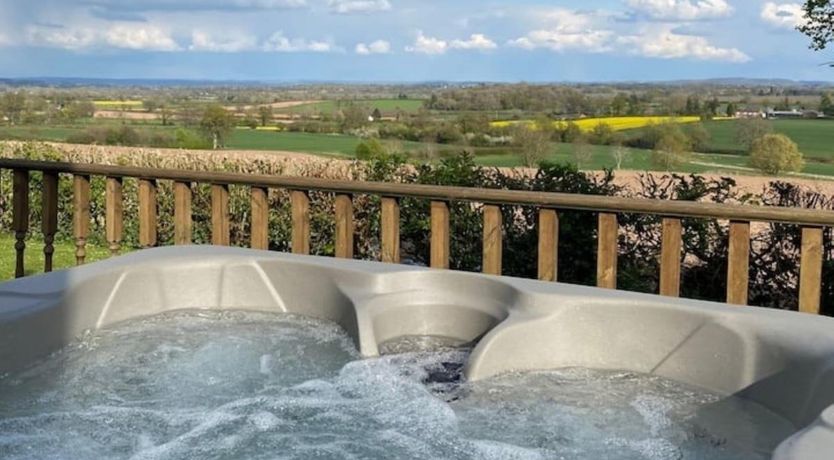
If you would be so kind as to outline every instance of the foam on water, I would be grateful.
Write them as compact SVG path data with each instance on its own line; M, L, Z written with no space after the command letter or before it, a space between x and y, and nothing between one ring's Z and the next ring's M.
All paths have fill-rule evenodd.
M423 350L361 360L349 338L334 324L295 316L254 313L184 312L129 322L91 334L25 372L0 380L0 458L265 459L439 458L456 459L766 459L773 446L795 429L759 406L721 397L659 378L631 373L578 369L506 375L476 383L460 382L460 372L469 352L446 347L452 343L437 338L422 340L412 338L385 347L391 351Z

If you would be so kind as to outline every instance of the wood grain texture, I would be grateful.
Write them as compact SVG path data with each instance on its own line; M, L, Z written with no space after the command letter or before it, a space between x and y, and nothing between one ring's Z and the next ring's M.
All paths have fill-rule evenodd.
M682 247L682 228L681 219L675 218L662 218L662 239L661 248L659 292L661 296L680 297L680 286Z
M749 281L750 239L750 223L741 221L731 221L729 229L728 259L727 282L727 303L735 305L748 305Z
M400 263L400 208L398 199L384 196L381 200L381 261L388 263Z
M44 240L44 272L51 272L53 268L54 240L58 225L58 213L59 175L55 172L48 172L43 174L42 205L42 223L41 228Z
M192 195L191 184L188 182L175 181L174 184L174 245L190 245L192 242Z
M335 256L338 258L352 259L354 254L354 221L352 195L338 194L335 198L334 209L335 207Z
M487 274L496 275L501 275L502 269L502 216L500 206L492 205L485 205L483 209L483 252L482 271Z
M148 179L139 179L139 243L142 248L149 248L157 245L158 219L157 186L156 181Z
M559 219L557 211L553 209L543 208L539 210L538 235L538 279L545 281L557 281L558 277L558 254L559 232Z
M85 175L73 175L73 231L76 249L75 253L77 266L85 263L86 253L86 247L90 224L91 217L90 210L90 177Z
M291 192L292 222L292 251L296 254L310 254L310 216L309 212L310 202L309 197L306 192L294 190Z
M616 289L617 285L617 266L618 244L618 228L617 215L608 213L600 213L598 220L598 245L597 268L597 286L603 288Z
M449 269L450 265L450 216L448 204L442 201L431 201L431 208L430 263L431 268Z
M802 241L800 267L799 310L805 313L820 314L823 250L823 229L818 227L802 227Z
M268 189L260 187L252 187L250 190L251 212L251 224L250 245L252 249L269 250L269 193Z
M105 224L106 238L108 242L110 253L114 256L119 254L123 237L123 182L121 178L117 177L108 177L106 180L106 188L105 193L106 197Z
M226 246L230 246L230 224L229 201L229 189L228 185L222 184L212 184L211 189L211 223L212 231L211 236L213 245Z

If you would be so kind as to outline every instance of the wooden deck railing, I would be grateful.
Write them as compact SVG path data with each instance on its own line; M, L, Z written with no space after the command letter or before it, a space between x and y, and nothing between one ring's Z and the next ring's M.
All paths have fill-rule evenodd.
M112 255L120 251L123 235L122 179L138 178L139 243L143 248L157 245L157 180L169 180L174 182L174 244L189 244L192 240L192 183L211 184L211 218L212 244L229 245L229 185L245 185L251 189L251 248L268 249L268 189L277 187L290 191L292 222L292 252L302 254L310 253L310 211L309 191L335 192L335 256L343 258L353 258L353 194L367 194L381 196L381 260L395 264L400 261L400 212L398 198L407 197L431 200L430 266L448 269L450 253L450 200L483 203L483 272L498 275L502 270L502 222L501 205L533 205L539 209L538 275L541 280L556 281L558 261L559 210L578 210L598 213L597 286L616 289L618 242L618 213L640 213L662 216L662 242L660 262L660 295L679 296L682 252L681 218L723 219L730 222L727 285L727 303L747 305L751 222L776 222L800 225L802 229L799 289L799 307L802 312L820 313L823 248L823 227L834 226L834 212L803 209L702 203L556 193L332 180L309 178L176 170L40 161L0 159L0 169L13 169L13 224L16 242L16 276L23 276L25 243L29 224L29 173L36 170L43 173L43 212L42 227L46 272L52 269L53 242L57 227L59 173L72 175L74 183L73 214L77 264L84 262L90 227L90 176L106 177L106 238Z

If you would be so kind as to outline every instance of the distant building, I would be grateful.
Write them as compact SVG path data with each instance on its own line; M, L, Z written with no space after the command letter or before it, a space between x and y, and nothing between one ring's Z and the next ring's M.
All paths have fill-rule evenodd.
M754 118L766 118L767 114L760 110L740 110L735 112L735 118L743 118L747 119Z
M820 112L813 110L803 110L793 109L788 111L782 110L771 110L766 113L768 119L809 119L820 118L823 116Z

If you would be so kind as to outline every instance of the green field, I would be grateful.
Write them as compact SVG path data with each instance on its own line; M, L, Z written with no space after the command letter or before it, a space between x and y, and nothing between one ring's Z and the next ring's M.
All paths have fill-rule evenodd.
M0 281L11 279L14 277L16 254L14 249L15 241L12 235L0 233ZM27 247L25 253L25 260L26 276L43 272L44 264L43 243L41 239L33 237L27 241ZM56 242L53 258L53 269L56 270L75 266L75 244L68 242ZM92 262L110 257L109 252L106 248L89 243L86 248L87 252L86 262Z
M834 120L772 120L771 123L775 132L785 134L796 142L807 159L816 159L828 161L834 161ZM710 144L711 148L717 151L732 151L743 152L743 147L734 140L735 136L737 121L733 120L708 122L703 125L709 131L712 137Z
M353 103L371 108L371 110L378 109L385 115L392 115L398 111L409 112L415 112L423 107L423 100L415 99L372 99L370 100L360 100L350 101ZM281 113L315 114L316 113L333 113L339 110L342 101L330 100L308 104L300 105L288 108L276 110Z

